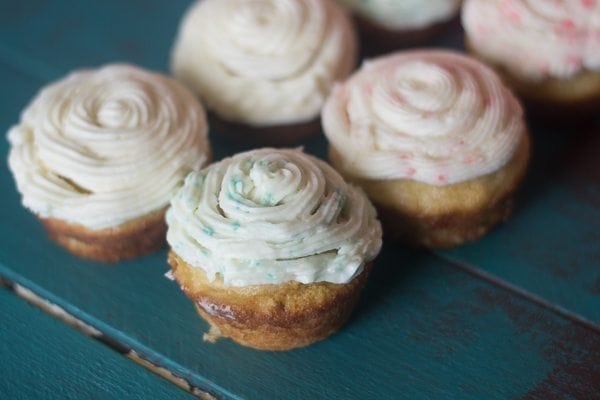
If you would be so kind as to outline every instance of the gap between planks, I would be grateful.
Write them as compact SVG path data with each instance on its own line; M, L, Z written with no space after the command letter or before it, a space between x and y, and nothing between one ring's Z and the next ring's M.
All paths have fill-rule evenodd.
M452 266L502 289L510 292L551 312L576 323L600 335L600 326L592 321L578 314L558 305L551 303L542 297L509 282L499 277L467 263L449 256L433 251L428 251L433 255L444 262Z
M134 350L103 333L94 327L79 319L65 310L61 307L40 296L27 288L0 275L0 288L4 287L23 300L36 307L89 337L97 341L157 375L167 380L177 386L202 400L218 400L218 398L206 391L192 385L187 381L166 368L158 365L145 358Z

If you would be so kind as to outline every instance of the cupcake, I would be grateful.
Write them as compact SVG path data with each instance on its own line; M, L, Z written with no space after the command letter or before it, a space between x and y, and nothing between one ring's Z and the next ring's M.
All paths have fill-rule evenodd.
M462 0L381 0L337 0L348 8L354 15L361 38L363 50L368 53L377 53L390 51L398 48L423 44L445 28L455 19L459 11Z
M573 111L587 111L597 114L600 107L600 1L590 0L567 1L481 0L466 0L462 12L462 21L466 34L466 44L470 52L494 66L507 82L526 102L533 112L542 111L548 116L558 113L563 114Z
M39 218L49 233L50 237L76 255L98 261L113 262L136 257L151 252L165 244L164 214L171 196L181 185L188 172L199 169L208 162L210 155L205 114L203 108L189 91L172 79L131 66L115 64L92 70L77 71L42 89L23 112L19 123L11 128L8 134L10 149L8 161L24 206Z
M307 345L330 336L346 321L355 305L371 268L371 262L381 248L381 230L374 208L361 190L348 184L327 164L298 150L265 148L242 153L225 159L187 177L184 185L173 198L167 214L167 240L171 248L168 260L174 277L188 297L194 302L198 312L211 326L211 336L226 336L243 345L264 350L286 350Z
M320 111L334 81L346 78L356 64L356 38L350 21L346 14L331 0L268 0L258 1L236 0L201 0L192 5L182 21L172 54L172 70L175 76L199 95L210 111L211 127L239 143L279 145L293 143L320 132Z
M477 239L510 215L512 196L525 173L529 155L529 140L521 106L492 70L474 59L450 51L432 50L399 53L368 61L348 80L334 89L323 110L323 128L330 143L329 152L331 163L348 179L362 186L378 208L387 233L396 238L419 246L434 247L449 247Z

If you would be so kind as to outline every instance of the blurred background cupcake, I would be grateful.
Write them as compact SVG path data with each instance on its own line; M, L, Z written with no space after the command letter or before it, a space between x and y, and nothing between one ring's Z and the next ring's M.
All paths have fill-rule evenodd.
M342 4L353 14L360 34L362 51L367 55L371 55L404 47L422 45L442 31L456 19L462 0L337 0Z
M202 98L210 112L211 126L216 132L226 134L239 143L278 145L296 143L306 137L320 132L319 116L323 103L335 81L345 78L356 65L357 42L351 21L342 8L330 0L268 0L256 1L234 0L203 0L193 4L184 17L172 53L172 70L174 75Z
M565 0L543 1L509 0L466 0L462 12L462 21L466 35L466 45L471 52L495 67L505 80L526 102L529 111L551 118L556 115L591 113L597 114L600 107L600 0Z

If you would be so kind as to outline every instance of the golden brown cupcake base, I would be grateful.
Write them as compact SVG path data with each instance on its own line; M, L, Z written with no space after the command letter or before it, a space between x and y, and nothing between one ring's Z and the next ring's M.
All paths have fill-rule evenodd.
M476 240L486 234L493 226L509 217L512 207L512 197L525 175L527 168L530 152L529 136L525 133L524 138L511 161L496 172L467 181L445 186L436 186L406 179L390 180L370 180L356 178L345 173L339 156L333 148L329 148L329 158L332 164L344 177L362 187L377 208L386 233L391 237L413 245L434 248L448 248L467 242Z
M432 40L437 35L459 21L457 17L422 28L414 29L401 29L393 30L374 23L367 19L360 16L353 16L358 29L361 45L361 50L364 56L372 56L393 51L399 49L421 46Z
M192 267L171 251L167 257L175 278L186 294L194 303L198 312L212 327L211 332L230 338L242 345L261 350L288 350L308 345L326 338L336 331L346 322L359 299L361 292L371 268L371 264L366 265L363 272L347 284L336 284L325 282L306 284L291 282L281 284L257 285L238 287L223 286L220 281L210 282L201 268Z
M268 146L288 146L301 144L303 140L317 134L321 131L320 117L307 122L287 125L277 125L262 127L256 127L224 120L213 112L210 112L209 118L211 129L227 138L231 142L237 145Z
M570 79L550 79L537 83L526 82L510 75L505 71L498 71L505 81L524 101L528 115L549 120L575 120L581 118L591 118L598 117L600 108L600 72L584 72Z
M544 119L555 120L574 119L598 116L600 108L600 72L584 71L569 79L549 78L542 81L528 81L513 74L505 68L481 55L466 40L465 46L470 53L492 66L505 82L524 102L528 115L535 117L543 117Z
M497 224L504 221L510 216L513 206L512 192L497 203L478 211L461 213L449 213L444 215L428 216L410 216L394 208L377 205L379 216L384 221L385 234L393 240L397 240L417 247L438 248L448 248L479 239L492 229Z
M165 208L113 228L108 228L100 230L91 230L81 225L69 223L55 218L39 218L49 233L50 238L58 243L74 254L80 257L97 261L113 263L118 261L135 258L155 251L166 245L166 224L164 220Z

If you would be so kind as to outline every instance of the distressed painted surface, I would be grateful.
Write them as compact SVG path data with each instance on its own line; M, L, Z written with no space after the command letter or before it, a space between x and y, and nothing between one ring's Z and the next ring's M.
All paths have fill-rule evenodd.
M430 255L386 248L369 283L368 289L352 321L338 334L328 340L305 349L284 353L260 352L243 348L225 340L213 345L202 342L201 335L207 328L174 283L161 277L166 268L163 252L142 260L111 267L78 261L50 244L44 250L48 257L40 260L34 255L23 255L21 268L10 269L0 266L0 273L28 285L117 340L160 365L164 365L195 386L225 398L333 398L438 398L442 397L499 399L519 397L534 393L585 394L592 396L598 389L600 338L598 333L558 316L523 299L443 263ZM44 236L35 238L43 243Z
M19 1L1 0L0 5L0 55L23 68L41 75L47 79L54 79L68 70L77 67L92 66L115 61L131 61L152 69L167 69L170 46L177 30L178 20L190 1L183 0L157 1L132 0L128 1L109 1L99 2L88 0L74 2L66 0L27 0Z
M76 259L49 241L37 220L21 207L8 168L0 168L1 205L0 210L0 274L30 288L108 334L112 338L190 381L193 385L225 398L521 398L540 399L565 398L593 398L600 390L600 347L598 331L586 328L465 272L431 255L396 249L387 244L354 319L338 335L315 346L287 353L260 353L223 341L213 345L201 342L201 335L207 328L175 285L161 276L167 269L165 252L110 267ZM600 308L598 237L598 132L569 136L557 129L538 126L534 128L534 165L514 218L479 243L442 254L487 271L550 302L598 323ZM188 2L131 1L79 2L30 0L19 2L0 1L0 73L3 90L0 111L0 130L4 131L17 120L20 110L41 85L64 74L73 67L117 61L134 62L149 68L166 70L168 53L179 16ZM240 151L213 135L216 159ZM307 142L307 151L324 156L325 138L319 137ZM8 143L0 139L0 154L5 158Z
M117 398L140 399L158 398L173 399L194 399L191 395L128 360L114 351L74 330L14 295L0 286L0 353L2 357L0 364L0 396L4 399L113 399Z
M505 224L477 243L442 253L495 275L542 297L548 301L596 323L600 324L600 157L600 126L590 127L577 127L578 133L567 127L534 126L534 151L530 173L524 185L514 217Z

